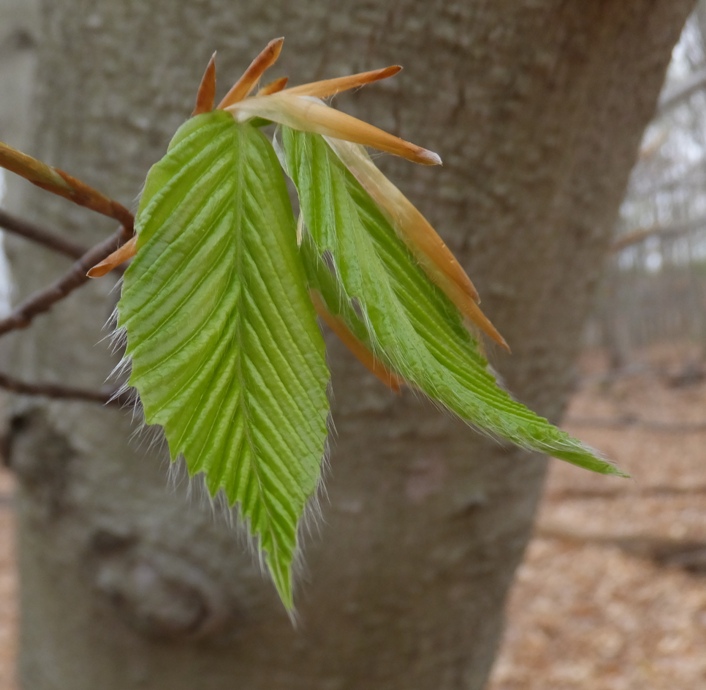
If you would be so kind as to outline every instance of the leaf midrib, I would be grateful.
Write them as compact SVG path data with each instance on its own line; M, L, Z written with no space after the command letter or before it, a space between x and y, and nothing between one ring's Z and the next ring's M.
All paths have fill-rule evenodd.
M277 542L276 535L272 529L272 525L275 521L269 503L267 491L264 490L256 447L252 434L251 427L253 420L248 397L247 375L242 362L246 356L245 339L242 329L242 325L246 318L244 292L245 285L242 285L236 303L236 309L240 317L235 319L234 340L236 344L237 358L236 370L239 378L242 414L245 421L243 434L250 453L250 465L254 474L267 522L264 530L256 525L252 527L260 534L263 544L271 540L276 549ZM243 221L243 199L246 192L245 182L246 156L243 144L244 131L239 128L246 126L234 123L233 136L233 149L236 153L234 162L236 183L236 191L234 224L240 231L237 236L240 245L235 253L236 258L233 264L233 268L244 282L242 269L244 264L243 257L246 245L245 228ZM274 558L276 554L267 554Z

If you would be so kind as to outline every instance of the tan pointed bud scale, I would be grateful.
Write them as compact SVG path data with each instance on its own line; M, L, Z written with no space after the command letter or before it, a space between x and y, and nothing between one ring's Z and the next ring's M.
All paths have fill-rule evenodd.
M299 130L336 138L371 147L421 164L436 165L441 163L439 156L434 153L386 132L376 127L330 107L318 100L305 96L292 95L288 90L275 94L250 98L226 108L240 122L259 117Z
M432 282L437 285L463 314L484 333L509 352L508 344L478 306L479 295L471 280L438 234L425 218L397 187L376 167L363 148L327 136L327 142L342 162L369 194L392 225L398 236L408 248Z
M394 76L402 70L401 66L395 65L384 68L342 77L318 81L286 89L289 95L302 95L320 98L327 98L348 90L355 89L374 82Z
M405 243L430 278L443 290L446 282L450 281L475 302L479 302L479 295L473 283L439 235L419 211L406 197L372 162L363 148L327 137L328 143L341 161L370 195L392 224L401 240Z
M216 82L216 65L215 63L216 53L214 52L206 68L199 86L195 106L191 116L194 116L213 111L215 106Z
M343 320L329 312L320 294L314 290L310 290L310 296L315 309L318 315L351 352L369 371L394 392L398 393L404 383L403 379L392 372L353 334Z
M94 278L102 277L136 255L136 248L137 236L135 235L111 254L105 259L94 266L87 272L87 277Z
M461 291L476 302L480 302L477 290L466 273L442 239L426 219L398 188L380 171L370 159L363 148L331 138L327 138L328 143L346 167L370 195L393 225L399 237L403 240L430 278L443 289L443 285L438 283L442 276L456 284Z
M268 95L279 92L285 89L289 79L288 77L280 77L267 84L258 90L257 95L260 96Z
M464 296L459 295L457 300L453 295L447 295L464 316L468 318L472 324L507 352L510 354L511 350L507 342L480 308L476 302Z
M240 78L229 91L219 104L217 109L225 109L234 104L243 100L252 92L265 71L275 64L281 52L284 40L284 38L280 37L269 42L263 50L252 62Z

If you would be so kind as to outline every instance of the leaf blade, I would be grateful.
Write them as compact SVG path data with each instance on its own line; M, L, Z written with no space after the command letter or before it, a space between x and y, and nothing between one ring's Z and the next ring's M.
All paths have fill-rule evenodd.
M497 382L475 338L465 329L458 310L437 286L431 282L368 193L339 160L322 137L282 127L280 158L298 190L302 214L309 233L303 244L310 283L321 293L329 311L344 320L352 332L372 350L386 366L475 427L528 449L552 455L596 472L623 475L621 471L598 454L513 399ZM327 198L334 203L323 203L317 189L329 187ZM327 254L335 270L329 271L321 260ZM359 261L351 260L352 246Z
M182 454L190 474L203 473L211 495L223 490L230 505L237 505L259 543L280 596L288 609L292 609L292 567L298 551L297 528L307 503L317 488L327 432L328 405L326 394L328 379L323 342L306 289L304 273L295 240L295 225L281 171L270 145L256 128L236 123L228 113L213 112L190 119L176 134L165 157L151 169L138 213L137 255L126 272L117 325L127 330L127 355L133 361L130 383L139 391L147 423L163 426L173 460Z

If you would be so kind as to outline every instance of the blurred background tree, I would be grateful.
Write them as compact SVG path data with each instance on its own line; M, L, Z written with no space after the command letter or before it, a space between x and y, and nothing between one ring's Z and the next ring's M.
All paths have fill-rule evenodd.
M18 477L22 619L21 681L32 690L102 688L310 688L482 688L500 638L504 597L525 546L544 474L544 461L482 438L408 394L396 399L333 344L337 430L320 530L306 541L306 565L298 598L301 625L293 630L274 593L226 524L181 481L167 488L165 454L132 442L130 414L81 404L26 400L14 405L8 461ZM218 48L221 82L233 80L256 52L275 34L288 36L280 69L300 82L400 62L407 68L401 77L340 100L342 108L441 153L446 166L432 172L384 159L383 166L438 227L480 288L486 309L513 347L514 357L493 356L516 396L556 420L572 383L572 366L610 242L617 210L645 127L655 107L670 53L692 4L687 0L497 3L376 2L335 9L316 0L286 4L104 0L39 1L37 77L29 117L32 134L25 142L9 141L127 202L135 198L149 165L162 155L170 136L188 115L201 72L212 51ZM14 339L9 366L27 378L98 386L115 361L99 341L116 297L107 283L92 284ZM101 220L11 182L9 198L29 216L90 244L113 229ZM19 298L65 268L62 259L14 242L8 242Z
M615 240L595 318L591 320L588 333L589 344L605 345L614 371L639 366L640 352L649 347L669 342L693 345L691 358L683 363L683 375L699 375L697 361L702 357L706 333L706 129L703 114L706 104L706 3L700 2L686 26L676 50L654 118L645 133L641 150L616 225Z

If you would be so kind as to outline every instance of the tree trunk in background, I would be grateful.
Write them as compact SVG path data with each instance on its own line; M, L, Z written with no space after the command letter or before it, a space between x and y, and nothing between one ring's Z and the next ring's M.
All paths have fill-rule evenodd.
M35 74L37 9L36 0L0 0L0 140L13 143L19 149L26 144L31 128L29 115L29 87ZM0 204L19 210L22 206L22 186L16 185L11 174L0 171ZM10 305L10 285L8 277L9 271L4 251L0 250L0 315L6 315ZM5 409L5 396L0 394L0 408ZM13 199L8 198L8 184ZM4 418L0 425L4 430Z
M5 141L22 141L27 135L28 123L26 89L33 75L36 38L32 31L37 22L35 0L0 0L0 85L2 89L2 98L0 98L0 140Z
M543 460L487 440L408 393L396 398L333 344L336 435L319 533L305 540L306 571L297 595L300 625L294 630L270 586L232 531L181 481L167 487L166 457L130 441L130 414L83 404L27 402L14 422L11 462L19 478L22 622L21 677L26 690L222 689L395 690L482 688L501 633L503 600L529 534L544 472ZM481 290L485 309L513 346L514 357L494 356L515 395L555 419L570 387L572 363L623 190L643 129L654 107L672 46L693 3L688 0L499 1L429 2L422 0L357 3L344 12L313 0L294 2L44 0L34 153L130 204L151 164L164 153L169 138L191 110L198 80L211 52L218 48L221 90L231 83L267 40L282 33L288 37L280 69L298 82L400 62L407 70L396 79L339 100L342 108L441 153L446 166L431 170L385 159L385 168L437 226ZM90 285L16 338L13 369L28 378L99 386L115 362L99 342L116 297L109 279ZM27 213L89 244L113 228L102 219L43 195L34 195ZM62 260L13 242L13 260L22 296L66 267Z

